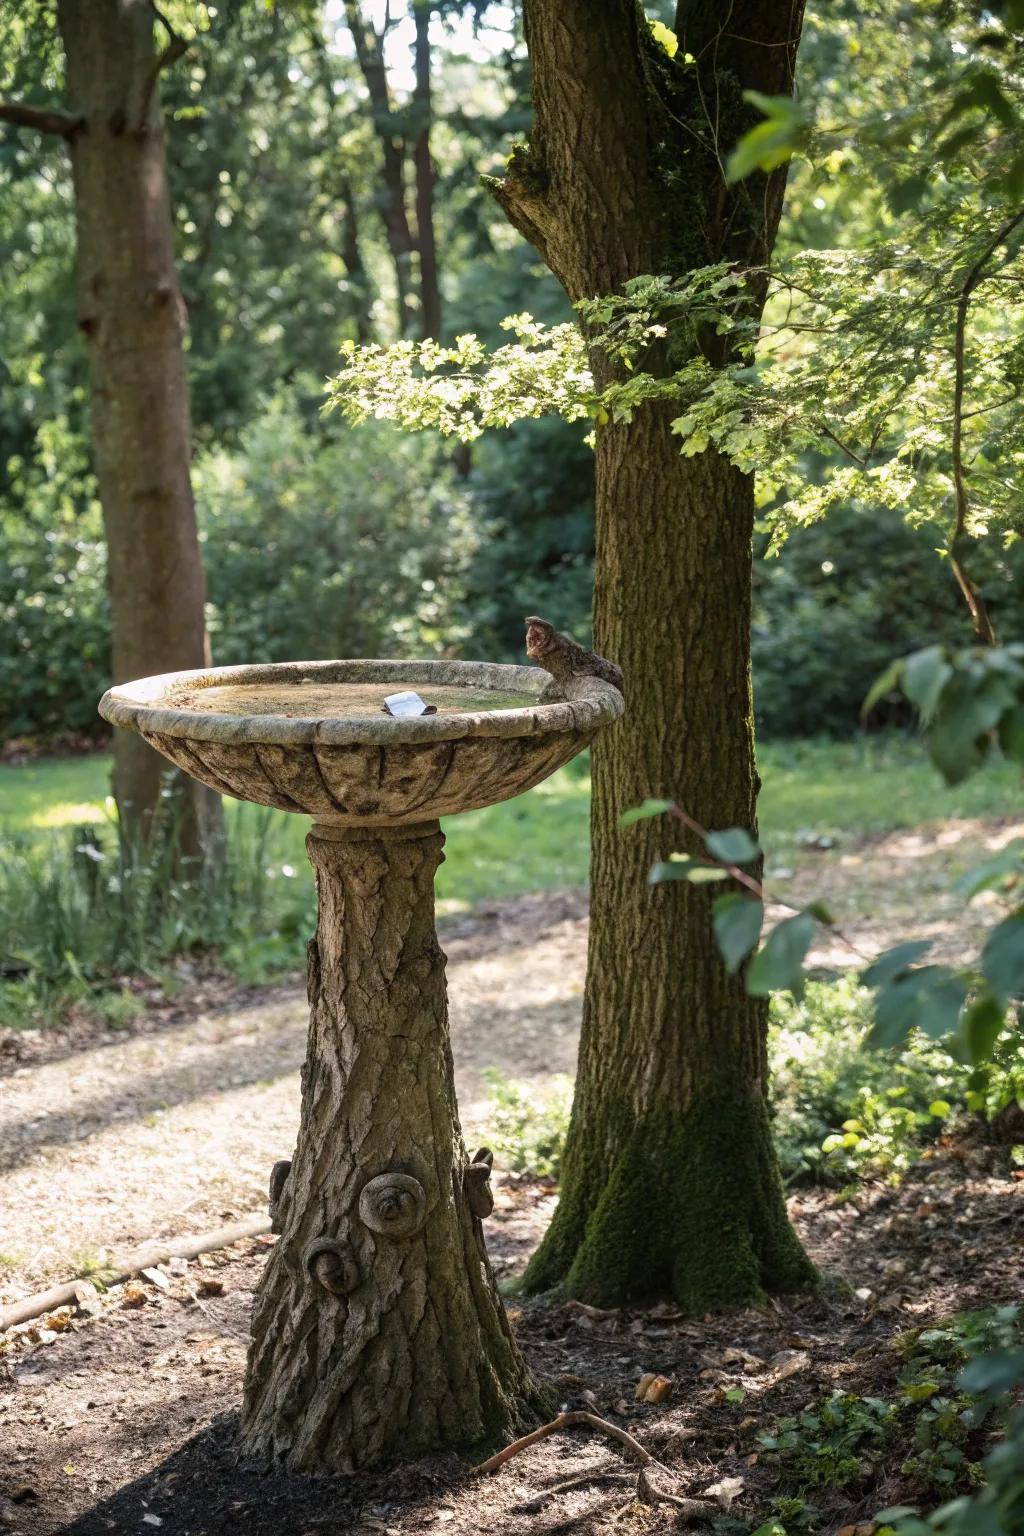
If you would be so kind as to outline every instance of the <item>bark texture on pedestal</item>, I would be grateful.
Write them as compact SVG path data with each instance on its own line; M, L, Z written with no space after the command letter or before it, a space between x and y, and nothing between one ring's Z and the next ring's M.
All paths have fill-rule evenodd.
M480 1221L471 1211L469 1165L458 1122L448 1029L444 958L434 927L434 877L445 839L436 823L398 830L315 826L306 843L317 876L318 935L309 948L310 1037L302 1079L302 1112L296 1152L275 1202L275 1225L281 1233L257 1292L244 1399L243 1429L246 1446L294 1465L351 1471L443 1447L475 1447L506 1439L546 1402L516 1348L488 1263Z

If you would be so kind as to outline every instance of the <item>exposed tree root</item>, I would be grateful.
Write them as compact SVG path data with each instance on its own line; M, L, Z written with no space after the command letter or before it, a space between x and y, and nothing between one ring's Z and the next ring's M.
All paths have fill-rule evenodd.
M652 1469L672 1475L628 1432L599 1416L583 1410L561 1412L555 1419L515 1441L473 1469L472 1476L494 1472L521 1451L560 1430L577 1426L593 1428L615 1440L640 1462L636 1494L610 1513L612 1524L622 1518L638 1501L649 1505L666 1504L675 1508L680 1523L713 1517L721 1512L724 1503L712 1499L684 1497L659 1487L652 1477ZM623 1481L612 1463L602 1467L588 1470L562 1482L549 1486L516 1507L516 1513L535 1512L551 1499L566 1491L599 1481ZM599 1506L595 1506L586 1513L594 1513Z
M571 1410L559 1414L555 1419L513 1442L502 1450L472 1469L473 1476L494 1472L515 1455L542 1439L563 1429L578 1426L587 1426L607 1435L620 1443L644 1465L659 1465L651 1454L629 1433L601 1417L583 1410Z

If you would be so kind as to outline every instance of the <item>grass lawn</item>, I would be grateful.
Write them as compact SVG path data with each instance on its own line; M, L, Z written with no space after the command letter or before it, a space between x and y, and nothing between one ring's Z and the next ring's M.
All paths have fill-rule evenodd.
M1011 764L998 763L955 789L946 788L915 741L896 736L866 738L851 742L805 741L764 745L760 750L762 839L775 857L805 833L880 832L960 817L998 817L1020 813L1020 775ZM582 883L587 874L589 790L588 762L585 756L519 799L450 819L445 825L449 848L437 882L442 912L463 909L481 901L539 889ZM0 766L0 828L9 833L47 833L107 817L109 757L97 756L41 761L24 766ZM272 830L268 845L275 859L303 867L305 818L270 811ZM230 816L262 814L230 803Z

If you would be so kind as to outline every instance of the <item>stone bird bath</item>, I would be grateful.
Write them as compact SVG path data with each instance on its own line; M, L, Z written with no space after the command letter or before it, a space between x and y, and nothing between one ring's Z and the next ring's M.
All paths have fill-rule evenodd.
M314 818L305 844L317 878L318 928L308 947L309 1034L296 1150L291 1161L275 1164L270 1181L271 1219L278 1236L255 1297L242 1418L244 1446L299 1467L354 1471L441 1447L471 1447L502 1441L546 1405L513 1341L487 1258L480 1219L491 1210L488 1151L467 1158L458 1120L448 1026L445 965L434 922L434 878L445 842L437 818L508 799L536 785L586 747L597 731L623 713L622 694L598 675L550 676L540 668L457 662L341 661L225 668L163 675L117 686L104 695L99 711L112 725L136 731L178 767L221 793ZM383 712L385 695L414 688L437 713L407 718Z

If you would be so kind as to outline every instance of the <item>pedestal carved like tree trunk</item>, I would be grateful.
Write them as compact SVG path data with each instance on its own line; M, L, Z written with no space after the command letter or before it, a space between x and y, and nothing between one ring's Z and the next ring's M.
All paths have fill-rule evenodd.
M478 1212L488 1208L486 1163L470 1165L459 1128L449 1039L444 959L434 927L434 877L445 841L436 822L397 829L358 829L316 824L306 843L316 874L319 909L317 935L309 948L310 1039L303 1075L301 1121L294 1161L275 1168L271 1204L279 1237L257 1293L244 1403L243 1430L248 1448L303 1466L351 1471L442 1446L481 1446L508 1438L544 1400L515 1346L488 1262Z

